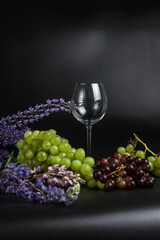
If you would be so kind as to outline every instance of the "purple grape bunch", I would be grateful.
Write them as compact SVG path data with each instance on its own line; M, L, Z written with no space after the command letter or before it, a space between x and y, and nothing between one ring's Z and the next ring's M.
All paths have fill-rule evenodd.
M96 162L96 166L95 166L93 175L96 180L98 181L98 185L103 187L105 191L110 191L116 187L120 189L133 189L136 187L152 187L154 184L155 180L153 176L149 174L150 170L150 166L148 160L145 158L143 159L139 157L134 157L126 155L121 155L121 154L117 152L113 154L113 157L111 157L107 158L109 159L103 158L99 161Z
M58 99L48 99L45 104L38 104L33 107L30 107L26 110L22 111L18 111L17 113L10 116L9 115L6 117L2 117L0 121L0 143L3 147L10 146L15 146L17 141L22 138L23 138L25 131L30 130L27 124L31 124L51 115L52 113L61 111L70 112L71 106L71 105L70 101L67 102L62 98Z
M0 192L5 193L12 194L16 194L17 197L23 198L30 202L51 203L51 202L58 203L63 203L67 206L71 205L78 198L80 191L80 185L86 182L81 178L79 174L75 174L71 171L67 171L66 167L64 166L55 165L49 168L47 173L42 172L42 166L37 167L32 170L28 167L25 167L24 164L15 165L15 163L9 163L7 168L3 170L0 174Z

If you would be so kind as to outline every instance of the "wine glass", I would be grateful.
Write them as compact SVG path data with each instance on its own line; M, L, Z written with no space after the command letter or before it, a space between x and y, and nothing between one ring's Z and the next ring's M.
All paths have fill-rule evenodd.
M107 108L107 98L104 87L102 83L76 83L74 88L72 97L71 102L71 110L73 115L77 120L86 125L87 133L87 156L91 156L91 142L92 126L103 118L106 112Z

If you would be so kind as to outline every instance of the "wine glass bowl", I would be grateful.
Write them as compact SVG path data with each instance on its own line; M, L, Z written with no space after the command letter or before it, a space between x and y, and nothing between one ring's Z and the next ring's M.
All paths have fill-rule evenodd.
M92 126L103 118L106 112L107 108L107 98L104 87L102 83L76 83L73 92L71 102L71 110L74 117L83 124L85 124L87 128L87 150L88 154L91 154L91 130Z

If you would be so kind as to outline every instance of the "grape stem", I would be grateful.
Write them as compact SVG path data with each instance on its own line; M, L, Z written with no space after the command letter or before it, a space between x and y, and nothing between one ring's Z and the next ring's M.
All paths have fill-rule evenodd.
M117 173L123 169L127 167L125 166L121 167L116 167L118 168L114 171L106 175L109 176L113 174L116 174Z
M153 155L153 156L157 158L157 154L156 154L149 149L146 143L144 143L134 132L133 134L137 142L140 142L145 148L145 154L147 150L149 152Z

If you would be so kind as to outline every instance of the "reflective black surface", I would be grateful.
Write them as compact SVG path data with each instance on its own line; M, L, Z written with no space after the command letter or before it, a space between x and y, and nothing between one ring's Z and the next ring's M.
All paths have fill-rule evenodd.
M20 200L13 196L5 195L0 195L0 211L1 215L0 219L1 239L48 239L52 238L57 239L71 238L78 239L150 239L154 236L159 236L160 232L160 179L156 179L155 187L148 189L122 190L114 190L111 192L105 192L101 190L82 187L78 200L70 207L61 206L37 204L28 203L24 201Z

